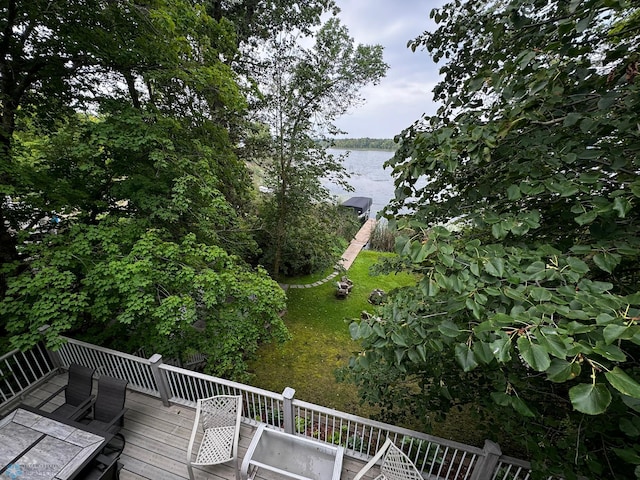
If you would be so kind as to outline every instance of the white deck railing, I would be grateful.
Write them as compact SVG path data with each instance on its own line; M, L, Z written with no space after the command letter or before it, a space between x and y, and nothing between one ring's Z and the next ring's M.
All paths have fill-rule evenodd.
M12 400L19 398L31 388L36 386L44 379L51 375L55 368L45 348L40 343L30 350L25 352L18 350L14 350L0 357L0 406L4 405Z
M426 479L441 480L529 480L532 468L528 462L501 455L498 444L487 441L482 449L338 411L295 399L293 389L288 388L281 394L214 377L163 363L160 354L146 359L67 338L58 351L49 353L39 346L28 352L14 351L0 357L0 410L29 388L45 381L57 367L67 368L72 362L94 368L98 375L108 375L128 380L130 389L160 398L167 407L172 403L195 407L197 399L220 394L242 395L243 399L243 417L245 422L254 425L261 422L292 433L343 446L347 455L363 459L372 457L387 438L391 438L411 459Z

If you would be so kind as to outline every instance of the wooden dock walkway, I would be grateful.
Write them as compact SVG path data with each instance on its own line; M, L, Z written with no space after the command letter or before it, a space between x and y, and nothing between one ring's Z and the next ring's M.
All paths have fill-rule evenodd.
M362 226L342 256L338 263L338 265L346 270L350 268L359 253L367 244L376 226L376 220L370 218Z

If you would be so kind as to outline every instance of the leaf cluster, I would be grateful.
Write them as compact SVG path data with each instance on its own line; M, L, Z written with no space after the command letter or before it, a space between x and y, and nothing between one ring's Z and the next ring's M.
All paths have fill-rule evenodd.
M640 101L637 77L637 55L640 32L630 24L638 10L626 1L481 1L453 2L431 13L439 28L414 40L412 48L425 47L441 65L443 79L433 92L442 105L437 116L421 119L398 136L399 149L388 163L394 170L396 195L385 213L403 234L395 245L407 268L423 275L416 287L396 293L392 306L383 309L379 319L356 323L351 333L363 341L363 352L351 365L357 382L370 388L380 373L368 373L367 366L392 372L388 385L409 379L421 389L414 395L434 407L472 402L504 417L504 430L511 429L510 443L532 456L538 474L587 475L631 478L638 459L635 432L629 425L637 422L640 372L638 362L640 308L638 259L640 254L638 211L640 162L636 112ZM456 375L446 370L457 364Z

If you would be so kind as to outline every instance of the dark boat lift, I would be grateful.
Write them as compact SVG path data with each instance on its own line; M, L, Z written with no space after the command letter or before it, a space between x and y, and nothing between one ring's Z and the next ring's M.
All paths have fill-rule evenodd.
M362 223L369 219L371 206L372 206L372 198L368 197L352 197L347 200L340 205L343 207L349 208L354 211L358 218Z

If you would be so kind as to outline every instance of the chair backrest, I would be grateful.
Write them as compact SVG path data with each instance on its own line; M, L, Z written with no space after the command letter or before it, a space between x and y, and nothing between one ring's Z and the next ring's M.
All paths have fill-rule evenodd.
M198 400L198 406L200 422L204 430L211 428L230 426L236 426L239 418L241 401L241 397L237 396L216 396Z
M94 407L94 412L93 419L107 423L111 422L124 408L126 397L126 388L129 381L103 375L98 380L98 389L96 401Z
M424 480L420 473L410 459L398 448L393 444L389 444L381 466L380 473L388 480Z
M70 364L68 371L68 379L67 386L65 389L65 403L75 406L79 405L91 395L92 387L92 380L94 369L75 364Z

